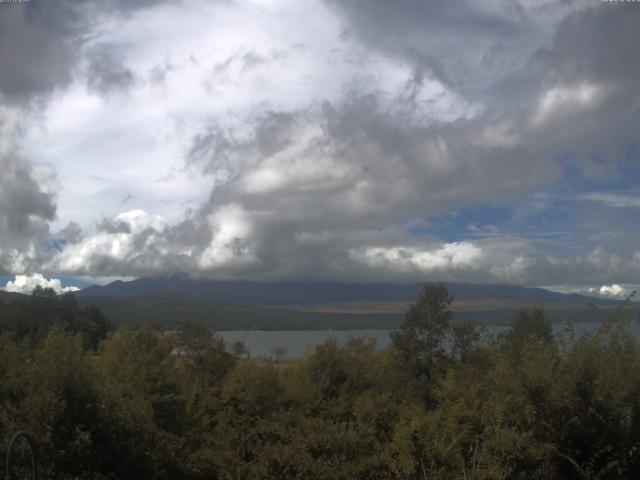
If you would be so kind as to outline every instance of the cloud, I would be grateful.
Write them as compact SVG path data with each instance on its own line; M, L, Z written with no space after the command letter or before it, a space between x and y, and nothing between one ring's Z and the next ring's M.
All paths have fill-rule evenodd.
M61 280L54 278L47 279L42 274L36 273L31 275L16 275L14 281L8 281L4 289L5 291L26 294L31 294L34 289L38 286L53 289L58 294L68 293L80 290L79 288L74 286L63 287Z
M603 203L606 206L614 208L636 208L640 207L640 195L627 194L623 194L612 192L590 192L592 193L583 194L579 196L580 199Z
M400 229L385 230L345 226L341 229L314 227L312 222L304 226L288 217L281 218L267 210L260 212L249 210L239 204L220 205L209 215L197 216L175 224L141 211L130 211L100 222L95 231L86 233L80 242L66 245L46 266L46 270L75 275L102 277L117 275L136 276L161 275L178 272L211 278L227 279L250 278L266 280L287 279L368 281L373 278L394 281L422 281L426 279L491 283L542 284L582 281L591 282L606 279L633 280L640 272L639 251L630 259L599 247L583 255L567 256L550 255L525 238L499 236L445 243L434 237L415 237Z
M78 243L82 240L83 236L83 232L81 227L77 223L73 222L69 222L69 224L63 229L59 233L61 237L66 243L70 244L74 244Z
M566 121L578 115L584 115L595 109L604 96L603 92L603 88L593 84L585 83L565 86L566 85L555 86L545 91L538 100L536 108L531 121L536 126L540 126L546 122L554 122Z
M474 85L462 80L467 69L481 69L466 50L460 58L448 55L449 32L419 28L414 19L425 13L418 4L410 14L391 12L380 6L344 12L345 25L354 31L358 42L346 38L343 47L365 64L372 58L383 65L396 66L393 76L376 73L363 83L349 70L335 69L345 80L344 90L321 101L303 98L294 109L258 103L234 119L215 115L193 135L186 151L186 168L200 173L211 183L209 198L194 208L184 222L168 222L139 230L117 215L78 244L65 248L51 265L67 273L101 275L167 273L176 268L209 276L273 278L320 276L328 277L416 279L429 275L462 280L537 282L558 278L630 278L636 271L624 263L628 252L610 253L602 246L593 246L573 255L554 254L522 234L511 236L498 230L480 241L462 237L450 242L434 235L420 239L407 232L409 225L458 208L506 203L555 184L563 177L563 166L554 158L559 149L588 139L594 149L607 149L613 142L594 132L595 124L587 119L558 129L558 124L589 114L601 115L608 130L634 113L628 109L618 110L614 118L610 103L620 96L627 81L566 65L572 40L560 31L567 28L586 38L585 52L597 39L585 37L584 29L620 26L623 37L635 36L607 12L558 10L552 19L531 10L505 12L464 4L473 14L463 34L479 33L483 41L472 45L491 66L490 76ZM365 33L389 15L392 27L376 39ZM516 40L520 60L499 48L507 39ZM225 75L246 55L237 53L224 57ZM551 43L543 44L544 34L559 27ZM256 53L260 68L268 68L267 55ZM422 57L414 53L433 44L435 49ZM431 9L430 15L449 19L449 13ZM517 26L530 21L531 31L522 33ZM538 40L527 46L521 35ZM400 36L393 33L395 28L412 33ZM526 71L532 79L522 82L521 73ZM374 48L361 50L357 42ZM239 83L246 78L234 72ZM499 36L488 27L499 27Z
M111 0L104 1L88 0L42 0L32 2L4 3L0 12L0 64L4 65L0 72L0 98L6 101L19 103L30 102L36 97L47 96L57 88L67 85L72 81L74 68L79 59L80 46L87 40L96 18L120 17L125 16L137 10L161 2L152 0L146 1ZM122 76L114 73L113 68L107 69L102 68L103 78L115 79L122 83Z
M0 12L0 63L4 66L0 71L0 92L5 100L18 102L31 100L32 95L48 94L58 85L68 83L71 79L71 70L74 60L74 55L71 40L76 31L75 16L69 12L68 22L47 21L46 11L57 9L64 11L70 10L64 2L55 2L61 5L52 6L53 2L43 1L33 5L5 3ZM53 17L59 20L65 16L57 14Z
M427 274L435 272L446 272L477 267L482 257L482 250L475 244L468 242L456 242L445 244L433 250L422 250L414 248L384 247L370 247L360 251L353 252L354 257L372 266L385 266L393 269L398 268L402 270L407 269L414 269Z
M328 0L325 2L343 17L345 32L367 46L421 65L435 78L464 90L474 91L497 83L525 67L530 56L547 41L549 36L561 21L574 11L581 7L578 2L548 2L542 6L538 2L462 1L452 4L445 2L413 0L401 0L397 2L369 2L361 0L346 2Z
M636 227L608 208L637 206L628 171L637 167L632 146L637 143L640 71L636 59L638 9L569 2L461 2L454 7L441 2L281 2L267 4L251 2L80 2L40 3L16 19L46 31L60 59L59 72L43 58L40 74L19 81L0 78L0 88L22 117L25 128L11 150L36 161L30 163L12 152L1 165L2 194L26 189L0 217L12 234L0 233L0 263L6 271L43 271L95 276L139 276L181 272L217 278L296 279L418 280L433 276L452 280L544 283L569 281L596 284L632 281L638 273ZM42 95L52 96L40 117L24 104ZM444 228L438 218L461 211L463 228ZM55 166L61 187L56 190L44 171L47 162ZM121 212L124 195L131 211ZM416 233L415 225L431 225Z
M640 285L636 284L618 284L614 283L610 285L598 285L594 286L586 285L548 285L539 287L549 290L567 294L580 294L586 296L625 299L634 291L640 291ZM630 299L633 301L638 301L637 297L635 296Z
M89 63L86 75L89 89L103 95L109 95L115 93L126 93L134 84L136 79L133 72L123 64L123 62L108 51L102 50L98 50L92 57Z
M625 298L632 292L619 284L613 284L611 285L604 285L599 288L590 288L588 293L596 294L605 297Z
M21 157L15 143L16 128L15 109L0 107L0 274L22 272L42 261L49 232L49 222L54 219L56 213L55 198L52 188L53 174L43 166L39 169Z
M166 250L163 246L163 232L166 227L166 220L159 216L152 216L140 210L134 210L122 213L113 219L104 219L96 228L95 232L86 236L73 244L69 244L58 254L54 258L47 268L61 272L72 272L79 275L109 276L129 264L131 269L150 270L155 262L163 261L162 254Z
M183 272L196 274L200 271L208 271L224 277L226 271L239 275L244 267L253 265L256 261L248 243L252 226L241 206L230 204L222 207L209 216L197 221L190 219L171 225L163 217L149 214L141 210L135 210L122 213L111 219L104 219L97 226L94 232L89 232L78 242L66 245L46 266L47 270L97 277L116 275L136 276L165 274L171 272Z
M134 11L142 5L149 5L156 2L109 1L105 2L66 0L58 1L45 0L36 2L4 3L0 5L0 129L0 273L19 273L40 268L50 258L50 223L56 219L58 188L56 170L49 162L37 162L29 155L25 155L25 138L31 131L43 128L43 113L55 92L59 92L72 84L82 49L96 18L120 17ZM110 63L102 61L96 88L119 88L124 87L122 71L117 69L118 61L110 57Z

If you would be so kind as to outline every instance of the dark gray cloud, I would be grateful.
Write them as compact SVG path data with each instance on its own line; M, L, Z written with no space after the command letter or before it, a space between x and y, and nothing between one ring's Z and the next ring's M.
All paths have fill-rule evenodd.
M97 232L103 232L109 234L119 234L117 233L129 234L131 233L131 229L129 224L123 220L115 219L111 219L105 218L97 224L96 229Z
M149 71L149 80L154 84L159 85L163 85L167 78L167 76L175 70L175 66L172 65L165 61L165 63L156 65Z
M640 113L640 94L636 86L640 78L640 66L633 46L640 42L640 9L625 3L592 5L576 2L544 2L527 5L516 2L450 2L403 0L399 2L327 2L342 14L347 28L364 44L402 58L413 64L416 73L408 95L410 99L425 75L441 79L463 95L485 103L489 115L506 117L520 126L532 121L536 131L530 132L543 147L574 152L585 171L597 176L605 171L593 163L595 154L610 158L620 146L638 140L634 128Z
M238 67L239 71L244 74L255 68L266 65L275 60L281 59L285 54L280 51L273 52L267 56L257 53L254 51L244 51L229 56L225 60L214 65L213 70L212 69L214 77L231 74L232 67Z
M76 244L80 242L84 237L82 229L77 223L72 221L68 223L66 227L60 231L60 236L66 243L71 244Z
M251 132L238 132L231 129L222 127L217 121L213 121L203 132L194 136L186 156L187 165L202 169L203 173L221 176L226 181L236 177L254 165L280 151L293 142L296 134L300 132L295 129L298 118L304 116L305 112L278 112L269 110L247 120L246 126Z
M465 90L476 91L497 81L525 66L530 54L543 43L549 32L549 23L557 20L558 16L574 9L578 2L536 2L532 6L516 1L496 1L480 2L469 0L450 2L435 0L402 0L395 2L358 0L346 2L326 0L327 4L344 17L346 31L367 45L387 52L391 55L404 58L425 69L437 79Z
M79 59L78 55L81 45L91 37L91 28L97 17L108 15L127 15L135 11L161 2L162 0L131 1L127 0L35 0L24 3L0 3L0 85L1 101L17 103L30 102L36 97L49 94L57 87L66 85L70 82L75 65Z
M254 142L261 157L268 157L281 150L293 141L292 136L294 132L296 117L295 113L289 112L280 112L268 111L263 114L257 119L254 132Z
M0 77L0 91L6 101L18 102L31 100L33 95L47 94L57 86L69 82L74 61L73 44L79 29L77 17L65 2L39 2L17 4L5 3L0 4ZM48 10L55 13L50 20L46 19Z
M584 111L572 110L561 89L556 95L559 106L557 115L552 116L544 133L559 145L564 145L585 157L580 159L587 174L592 164L589 160L598 155L606 161L623 162L620 147L638 142L637 123L640 118L640 94L637 85L640 80L640 65L636 60L637 54L631 46L640 42L640 31L637 27L640 17L640 10L631 5L621 4L616 9L604 3L597 8L590 9L568 18L559 28L552 46L539 50L531 63L543 72L540 82L541 88L554 93L553 87L566 85L584 89L578 95L589 96L589 85L593 91L591 102ZM596 175L605 171L595 169Z
M233 133L212 128L207 134L196 137L189 158L202 166L205 172L218 172L233 163L236 173L227 177L226 182L214 189L205 211L237 200L250 209L269 209L297 222L317 223L319 229L366 223L384 225L393 221L404 222L420 216L429 216L471 203L513 198L557 180L561 172L548 151L523 136L517 125L501 124L510 120L482 115L453 123L423 125L413 120L411 111L390 111L373 95L362 96L352 94L339 104L324 103L300 112L268 113L255 120L253 133L246 135L243 141L233 138ZM533 162L537 168L523 176Z
M109 95L115 93L126 93L134 84L136 80L134 73L123 64L122 60L103 48L91 56L86 74L88 87L93 91L102 95Z
M49 222L55 218L56 208L53 195L44 188L36 178L29 164L12 155L4 155L0 151L0 274L5 274L25 271L40 264L46 257L49 228Z
M26 163L16 159L4 158L2 162L1 195L3 230L13 232L17 235L30 236L39 227L34 227L33 217L44 220L52 220L55 215L55 207L53 203L53 196L43 190L34 178L32 173Z

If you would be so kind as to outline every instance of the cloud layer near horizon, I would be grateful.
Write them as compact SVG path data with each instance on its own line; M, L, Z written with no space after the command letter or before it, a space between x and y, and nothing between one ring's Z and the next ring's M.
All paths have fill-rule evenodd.
M8 281L4 288L5 291L30 295L36 287L48 288L54 290L56 294L61 294L74 292L80 290L78 287L72 286L63 287L61 280L54 278L47 279L42 274L35 274L31 275L16 275L14 281Z
M0 273L44 272L98 277L159 275L182 272L213 278L375 280L410 281L430 279L531 284L592 284L635 283L640 273L640 232L632 220L640 207L637 124L640 116L640 67L636 59L638 5L541 2L460 2L455 12L446 3L403 0L392 8L386 2L206 2L185 0L181 2L33 2L26 6L0 6L0 23L31 39L0 50L0 60L16 69L0 74ZM46 61L33 42L47 43Z

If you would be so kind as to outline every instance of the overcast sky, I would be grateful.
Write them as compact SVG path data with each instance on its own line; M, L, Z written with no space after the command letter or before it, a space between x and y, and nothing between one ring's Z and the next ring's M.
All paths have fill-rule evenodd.
M617 284L625 291L640 283L640 54L640 3L542 0L431 1L423 0L206 0L34 0L24 3L0 3L0 275L82 276L93 280L185 273L206 277L264 280L417 281L434 280L545 285L568 289L602 288Z

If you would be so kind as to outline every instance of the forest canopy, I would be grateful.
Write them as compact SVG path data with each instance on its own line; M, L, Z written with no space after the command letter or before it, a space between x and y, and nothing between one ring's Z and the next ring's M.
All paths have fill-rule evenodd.
M28 302L0 302L0 446L2 463L12 433L26 429L36 442L41 478L168 479L406 479L637 478L640 473L640 351L622 307L595 331L578 337L569 323L555 337L542 309L522 310L505 333L491 338L470 324L451 324L450 297L444 285L427 285L392 335L392 345L382 350L366 338L353 338L344 345L330 339L305 357L294 359L250 358L240 345L230 346L208 328L190 324L170 333L149 325L112 330L108 319L96 308L79 306L71 295L57 296L46 290L36 290Z

